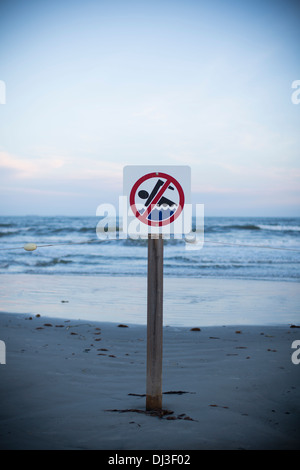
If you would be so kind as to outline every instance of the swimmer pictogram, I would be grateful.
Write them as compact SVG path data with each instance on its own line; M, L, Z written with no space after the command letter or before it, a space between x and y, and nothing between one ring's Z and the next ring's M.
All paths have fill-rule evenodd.
M134 215L142 222L151 226L162 226L170 224L180 215L183 209L185 201L184 192L179 182L172 176L166 173L160 172L152 172L143 176L136 181L131 190L129 199L130 205Z

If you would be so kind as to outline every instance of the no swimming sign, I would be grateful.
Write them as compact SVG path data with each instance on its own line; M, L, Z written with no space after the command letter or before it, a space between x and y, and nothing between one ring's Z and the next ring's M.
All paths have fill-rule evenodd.
M132 238L148 238L147 302L147 369L146 392L146 410L162 410L162 388L163 304L163 239L172 235L181 237L192 230L192 213L190 199L191 173L189 166L158 166L125 166L123 174L124 205L123 214L123 231Z
M125 166L123 176L123 193L126 199L126 207L124 207L123 222L123 229L130 236L138 235L147 237L149 233L154 234L165 234L182 235L191 232L191 216L192 214L190 200L191 172L189 166L158 166Z

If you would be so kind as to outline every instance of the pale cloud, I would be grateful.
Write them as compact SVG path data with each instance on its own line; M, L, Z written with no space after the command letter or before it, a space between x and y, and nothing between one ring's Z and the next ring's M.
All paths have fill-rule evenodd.
M270 165L265 161L258 162L253 159L251 163L236 163L230 159L220 158L215 155L201 155L197 156L188 152L169 153L169 159L176 164L183 164L191 166L192 172L192 191L199 194L224 194L233 195L242 194L250 196L256 194L272 194L274 200L285 200L288 194L294 193L299 200L300 188L300 168L281 165Z
M220 163L220 166L224 168L228 171L233 174L240 175L245 175L257 178L262 178L274 180L293 180L300 179L300 168L292 168L273 166L268 166L258 165L254 166L244 165L240 165L228 163Z
M13 156L6 152L0 152L0 168L10 170L16 175L18 175L21 177L25 177L29 175L34 173L36 170L36 168L32 161L26 161Z
M123 175L123 165L119 163L96 159L90 158L70 158L67 162L67 174L64 176L69 180L103 180L110 181L111 184L119 183L122 179Z
M38 188L30 188L23 186L13 186L15 187L7 186L1 186L1 192L4 194L12 192L17 194L20 193L27 195L40 196L46 196L73 197L77 197L81 196L81 192L55 190Z
M241 191L241 189L237 189L230 187L223 187L206 184L193 184L192 190L197 193L208 194L235 194L243 192L246 193L250 193L251 191L245 189Z
M26 158L21 158L11 154L7 152L0 152L0 168L11 171L14 177L22 179L34 178L47 177L52 170L56 170L60 168L64 165L64 161L59 158L46 159Z
M113 162L89 158L63 157L58 157L49 155L37 158L18 157L7 152L0 152L0 168L10 171L13 179L34 180L51 180L54 176L58 180L78 181L87 180L95 180L99 179L112 180L119 182L122 177L123 165Z
M220 163L220 167L224 168L229 174L236 177L237 187L239 186L239 182L242 181L245 188L259 189L273 192L277 192L277 197L283 197L284 193L290 193L291 191L300 192L300 168L291 168L276 166L270 166L254 165L250 166L225 163Z

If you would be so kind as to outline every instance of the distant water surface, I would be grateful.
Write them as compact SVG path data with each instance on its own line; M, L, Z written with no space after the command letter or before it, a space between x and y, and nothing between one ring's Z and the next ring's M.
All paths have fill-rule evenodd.
M13 313L40 314L44 316L129 323L146 324L147 293L146 288L147 260L147 240L118 239L98 240L96 232L98 217L31 217L0 217L0 310ZM300 323L299 307L300 303L300 218L229 218L213 217L205 218L204 235L204 247L200 250L188 250L184 240L165 240L164 246L164 324L169 325L188 326L240 324L279 324ZM58 246L43 247L31 252L26 252L21 248L30 241L38 245L53 244Z
M185 240L166 240L164 252L164 276L186 277L294 281L300 281L300 218L235 218L209 217L205 219L204 235L205 241L202 250L187 250ZM147 242L143 240L98 240L95 229L100 218L92 217L47 217L29 216L27 217L0 217L0 234L1 248L11 248L22 247L25 243L33 242L39 245L56 243L62 245L42 248L30 253L23 250L0 250L0 274L50 274L121 276L145 276L147 269ZM84 243L75 246L68 243ZM257 246L268 246L270 248L258 248Z

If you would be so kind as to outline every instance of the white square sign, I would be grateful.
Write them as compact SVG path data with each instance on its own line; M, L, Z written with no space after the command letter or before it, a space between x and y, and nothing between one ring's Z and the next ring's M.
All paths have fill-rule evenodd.
M190 197L191 189L191 170L189 166L142 166L125 166L123 172L123 193L124 197L123 218L123 232L133 238L147 238L149 233L154 234L164 234L166 239L168 235L180 236L190 233L192 229L192 210Z

